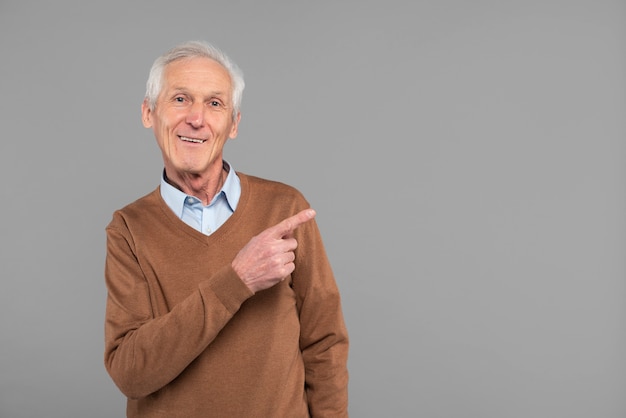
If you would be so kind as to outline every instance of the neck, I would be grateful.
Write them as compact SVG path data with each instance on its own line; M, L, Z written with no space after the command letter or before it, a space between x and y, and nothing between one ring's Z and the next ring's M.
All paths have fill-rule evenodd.
M221 167L213 173L202 175L187 173L183 173L177 176L176 174L169 176L165 171L165 181L188 195L196 197L201 200L204 205L208 205L223 186L228 174L229 168L227 164L223 163Z

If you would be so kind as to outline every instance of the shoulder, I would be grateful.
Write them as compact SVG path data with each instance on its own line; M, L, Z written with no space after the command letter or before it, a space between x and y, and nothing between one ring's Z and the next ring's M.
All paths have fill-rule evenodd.
M273 221L281 220L311 206L301 191L291 185L278 181L270 180L237 172L241 182L242 196L240 203L243 208L247 208L253 211L256 215L260 215Z
M242 184L242 190L247 187L252 194L259 195L270 196L275 199L285 200L293 200L307 202L302 192L295 187L291 185L278 181L266 179L238 172L237 172Z
M159 188L158 188L128 204L114 212L109 227L111 227L121 223L126 224L134 220L144 218L149 214L161 209L161 201Z

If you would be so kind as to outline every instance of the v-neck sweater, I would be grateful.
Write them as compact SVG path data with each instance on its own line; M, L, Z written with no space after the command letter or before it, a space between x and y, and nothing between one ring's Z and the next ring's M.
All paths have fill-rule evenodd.
M114 382L128 398L127 417L204 417L251 418L347 417L348 337L341 308L339 291L315 220L303 224L293 232L298 243L294 272L282 282L254 295L232 269L231 262L240 250L253 236L308 207L308 202L298 190L288 185L237 172L241 181L241 196L237 209L219 229L207 236L184 223L170 210L157 189L114 213L107 229L107 248L105 278L108 291L105 324L105 365Z

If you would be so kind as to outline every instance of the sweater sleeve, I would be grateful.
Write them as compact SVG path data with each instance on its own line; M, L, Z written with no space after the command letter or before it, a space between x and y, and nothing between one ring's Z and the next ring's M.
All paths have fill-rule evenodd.
M296 268L292 277L296 293L301 325L300 344L305 367L305 381L310 413L313 418L328 417L339 418L348 416L348 373L347 368L348 346L348 336L343 317L339 292L316 224L313 220L297 230L298 248L296 257Z
M205 349L239 309L242 303L253 295L229 265L218 271L198 286L196 290L165 314L157 315L154 308L153 294L138 262L130 233L119 225L107 227L107 252L105 266L105 278L108 292L107 297L105 325L105 367L120 390L129 398L144 397L158 390L173 380Z

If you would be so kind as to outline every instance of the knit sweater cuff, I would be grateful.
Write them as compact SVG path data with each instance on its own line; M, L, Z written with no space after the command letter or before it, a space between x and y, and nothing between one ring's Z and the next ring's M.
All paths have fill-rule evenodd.
M244 301L254 295L254 294L237 275L229 264L216 273L211 279L201 284L200 289L201 292L208 291L212 292L219 299L229 312L233 313L237 312Z

